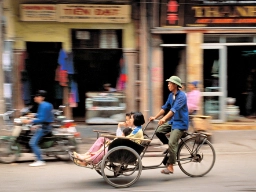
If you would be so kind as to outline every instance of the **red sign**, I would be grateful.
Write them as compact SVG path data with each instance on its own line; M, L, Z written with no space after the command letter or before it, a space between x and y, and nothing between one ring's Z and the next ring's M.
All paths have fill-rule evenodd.
M177 24L178 18L178 9L179 5L177 1L178 0L170 0L168 4L167 5L167 17L166 21L167 20L169 24L173 25Z

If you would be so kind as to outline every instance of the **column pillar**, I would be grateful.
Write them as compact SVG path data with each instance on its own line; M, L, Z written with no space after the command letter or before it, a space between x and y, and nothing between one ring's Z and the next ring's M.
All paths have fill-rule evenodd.
M15 51L14 53L13 70L13 90L12 88L13 94L13 108L17 109L21 109L24 107L24 103L22 99L22 91L21 74L22 69L23 71L24 65L24 51Z
M163 51L161 46L160 48L160 44L162 44L162 40L160 35L152 35L152 61L151 76L152 86L151 90L152 100L153 103L150 105L154 106L152 108L152 113L154 113L150 115L154 115L158 113L161 108L161 107L163 104Z
M3 44L3 40L2 27L1 25L0 34L0 114L2 114L6 112L5 110L6 106L5 108L4 92L3 88L5 87L3 86L4 80L4 73L2 60ZM3 5L2 1L0 1L0 18L2 18L2 15ZM4 123L2 118L0 118L0 125L2 125Z
M201 83L203 80L203 58L201 45L203 42L203 34L199 32L191 32L187 33L187 63L187 80L188 82L196 80L199 80Z
M135 87L135 83L136 67L135 67L137 59L136 61L137 52L133 49L123 49L124 57L124 61L127 73L127 79L125 93L126 99L125 97L126 103L126 111L128 112L135 111L136 107L135 106L136 100Z
M140 78L141 82L140 97L140 112L142 112L143 113L146 120L149 118L149 104L150 106L149 99L149 90L148 83L149 79L148 58L148 33L147 28L148 30L147 23L147 15L146 2L141 0L140 5L140 43L139 47L140 51Z
M203 33L197 32L191 32L187 33L187 78L187 80L188 82L196 80L200 81L202 86L203 80L203 51L201 47L201 46L203 42ZM200 109L199 114L202 114L202 100L201 98Z

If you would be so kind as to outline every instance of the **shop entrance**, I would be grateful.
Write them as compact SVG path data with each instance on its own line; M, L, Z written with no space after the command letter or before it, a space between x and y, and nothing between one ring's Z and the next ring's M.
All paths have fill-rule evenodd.
M26 94L30 94L26 96L27 101L23 101L27 104L34 104L32 95L36 93L36 91L41 89L46 90L48 94L47 101L51 102L56 107L62 102L61 100L59 104L55 99L55 71L57 67L58 56L62 44L59 42L26 42L27 52L27 57L25 60L25 64L24 71L22 71L22 84L28 85L26 82L30 82ZM24 95L23 98L24 100Z
M235 98L236 100L235 105L239 107L240 115L248 117L254 117L255 119L256 113L256 46L227 46L227 64L228 62L227 69L228 67L227 74L227 82L228 97Z
M95 117L100 118L104 117L107 111L106 107L111 107L112 104L118 105L118 103L108 102L109 100L113 100L117 98L109 98L103 97L101 93L105 91L103 84L109 84L111 88L116 88L121 71L120 63L123 57L122 52L122 30L115 30L79 29L71 29L72 41L72 49L74 57L75 76L77 81L78 86L79 102L77 107L73 108L73 115L77 121L84 121L86 116L86 121L88 124L87 120ZM91 104L86 105L86 101ZM107 95L111 97L109 93Z
M184 46L178 47L172 46L174 47L169 46L171 47L164 47L163 50L163 61L164 65L163 74L163 94L164 92L163 100L164 98L163 102L166 102L170 93L169 89L168 91L167 83L165 80L169 78L170 76L175 75L179 76L181 79L184 87L186 80L185 75L186 77L186 72L185 67L186 69L185 62L185 48Z
M73 109L73 117L83 117L83 122L85 116L86 110L86 106L85 102L86 98L86 92L101 92L105 91L103 84L109 84L116 89L117 81L119 76L120 70L120 59L122 55L122 49L82 49L84 50L78 49L73 49L74 56L74 66L76 70L77 82L78 86L79 98L80 102L79 102L77 107Z
M223 122L227 119L225 115L226 83L227 83L225 79L226 75L226 47L222 45L208 45L204 44L202 47L203 51L203 80L202 84L203 86L201 95L203 96L202 101L203 114L211 116L213 120L213 122L218 123Z
M185 91L186 87L185 85L187 80L186 77L186 34L163 34L162 37L164 44L159 45L164 48L163 49L163 103L165 103L170 93L168 89L167 84L165 80L169 78L170 76L175 75L179 76L181 78L184 89Z
M205 114L212 116L214 122L222 122L227 120L230 121L236 120L229 117L237 115L253 118L255 118L256 112L256 45L244 45L224 43L222 44L203 44L203 77L204 81L203 86L204 90L202 94L204 98L203 108Z

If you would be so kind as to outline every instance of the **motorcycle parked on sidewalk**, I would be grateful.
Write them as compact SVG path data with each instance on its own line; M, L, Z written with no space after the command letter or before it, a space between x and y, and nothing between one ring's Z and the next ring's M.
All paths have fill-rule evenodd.
M0 162L5 163L11 163L15 162L22 153L32 153L29 143L30 140L33 135L33 131L31 131L32 125L22 124L22 119L26 118L28 117L21 117L19 118L14 118L14 122L16 125L13 130L11 136L0 136ZM77 144L76 139L74 133L65 132L61 132L53 130L52 132L42 138L43 139L39 142L39 146L43 155L56 157L58 159L65 160L69 160L69 157L67 151L72 150L77 150Z

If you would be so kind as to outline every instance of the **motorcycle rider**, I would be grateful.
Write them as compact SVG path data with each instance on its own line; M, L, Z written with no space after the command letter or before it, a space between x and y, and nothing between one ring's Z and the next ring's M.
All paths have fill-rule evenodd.
M45 165L45 161L43 161L40 149L38 145L38 144L42 137L46 135L52 131L52 128L51 123L52 123L54 119L52 111L53 107L51 103L45 101L46 96L47 92L43 90L39 90L36 94L34 98L34 101L39 104L36 118L32 120L26 120L28 119L23 120L23 123L28 124L32 123L33 124L41 124L41 127L37 129L35 133L32 137L29 142L29 144L33 152L36 156L37 160L33 163L28 165L33 167Z

